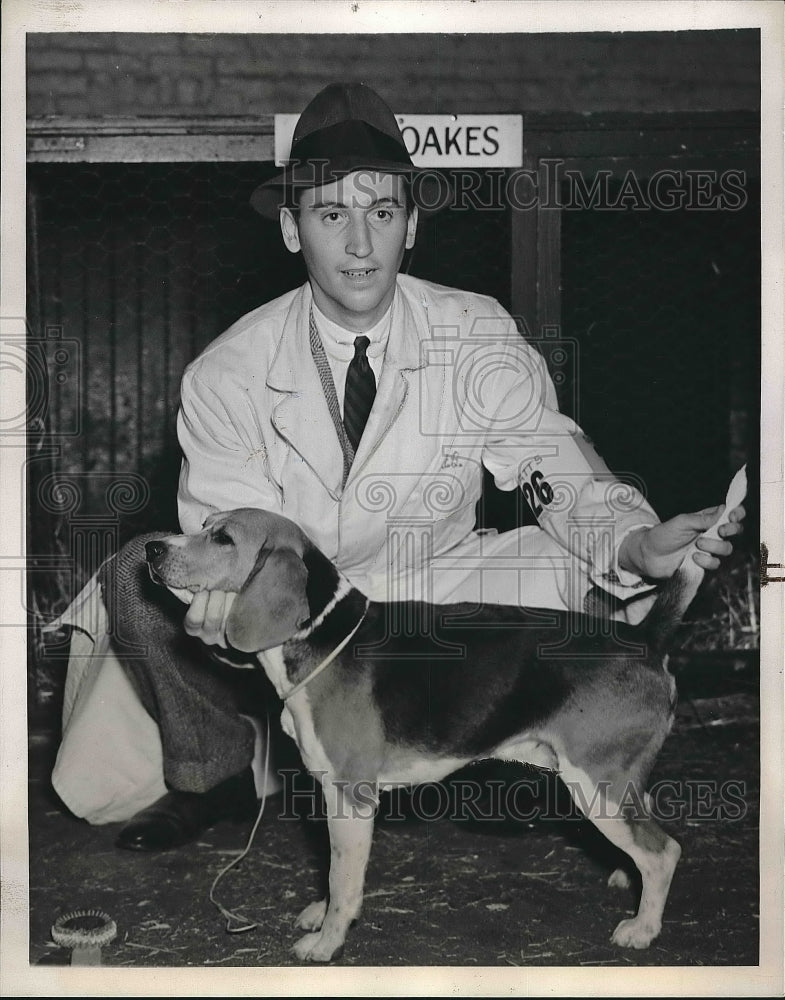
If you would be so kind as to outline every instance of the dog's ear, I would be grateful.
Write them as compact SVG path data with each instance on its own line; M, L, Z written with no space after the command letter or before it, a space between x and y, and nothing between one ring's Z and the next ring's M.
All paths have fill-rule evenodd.
M227 620L225 634L230 645L241 652L254 653L280 645L298 631L299 625L309 616L306 594L307 570L300 556L292 549L272 549L263 548L258 555L255 567L235 600Z

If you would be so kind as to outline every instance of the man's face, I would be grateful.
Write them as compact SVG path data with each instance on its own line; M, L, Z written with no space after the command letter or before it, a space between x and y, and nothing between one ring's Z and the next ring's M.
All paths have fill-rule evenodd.
M417 217L416 207L407 215L404 182L400 175L358 171L322 187L305 190L300 197L298 213L282 208L280 220L285 243L291 252L302 251L316 305L329 318L346 329L359 333L367 331L383 316L393 300L396 278L405 250L414 246Z

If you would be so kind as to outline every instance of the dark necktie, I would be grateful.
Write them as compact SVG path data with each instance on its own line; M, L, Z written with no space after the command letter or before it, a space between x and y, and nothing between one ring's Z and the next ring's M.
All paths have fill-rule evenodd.
M373 404L376 390L375 378L367 357L366 351L370 342L367 336L359 336L355 338L355 354L348 367L345 390L343 422L349 439L355 451L358 447L364 428Z

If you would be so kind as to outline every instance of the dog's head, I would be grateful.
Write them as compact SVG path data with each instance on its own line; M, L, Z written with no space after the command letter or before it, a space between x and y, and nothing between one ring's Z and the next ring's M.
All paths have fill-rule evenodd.
M337 573L296 524L285 517L257 509L245 508L211 515L200 532L190 535L173 535L148 543L146 551L149 569L153 580L177 591L221 590L238 593L226 623L226 639L236 650L252 653L280 645L305 626L319 610L325 595L315 593L336 586L324 580L316 588L307 565L318 561L320 576L331 570L337 580Z

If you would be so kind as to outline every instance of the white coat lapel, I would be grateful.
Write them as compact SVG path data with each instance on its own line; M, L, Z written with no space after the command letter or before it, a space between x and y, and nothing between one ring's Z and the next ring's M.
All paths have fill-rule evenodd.
M271 420L277 431L310 467L331 495L336 499L342 494L343 456L318 373L312 355L309 340L308 320L311 298L309 286L305 286L301 294L295 301L287 317L280 342L267 376L267 386L280 395L272 410Z

